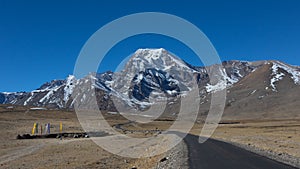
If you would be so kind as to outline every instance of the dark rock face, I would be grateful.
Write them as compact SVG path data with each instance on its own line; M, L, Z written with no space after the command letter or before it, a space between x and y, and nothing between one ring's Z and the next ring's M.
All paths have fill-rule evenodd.
M134 77L131 83L131 87L129 90L129 94L130 98L134 98L140 101L146 101L148 100L151 93L151 92L155 91L159 93L163 92L163 93L169 97L173 97L179 94L180 90L179 86L178 85L178 81L168 74L168 73L161 70L153 69L147 69L144 71L139 73L138 75L134 76Z
M233 79L235 79L239 80L249 74L254 70L255 70L256 66L250 65L252 64L248 62L234 61L226 61L222 63L223 66L227 75Z
M36 90L44 90L52 88L55 88L63 85L66 81L67 80L52 80L51 82L47 82L45 83L39 88Z
M14 92L10 93L4 92L6 93L0 93L0 102L1 100L0 104L16 104L16 102L17 102L19 98L23 98L23 95L27 94L25 93L27 92Z
M3 104L4 103L6 99L4 94L2 93L0 93L0 104Z

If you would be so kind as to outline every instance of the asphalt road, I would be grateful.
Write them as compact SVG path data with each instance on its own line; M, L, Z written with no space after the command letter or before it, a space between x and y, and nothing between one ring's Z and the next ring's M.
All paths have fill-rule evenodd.
M224 142L214 140L210 139L202 144L198 144L198 136L191 135L187 135L184 140L187 144L189 153L189 168L194 169L295 169L295 168L278 162L256 154Z

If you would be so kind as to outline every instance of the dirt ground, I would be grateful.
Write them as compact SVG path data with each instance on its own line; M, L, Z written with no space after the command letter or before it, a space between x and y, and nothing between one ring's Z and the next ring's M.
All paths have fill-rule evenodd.
M275 120L273 121L268 121L244 122L240 124L225 125L221 125L216 131L213 137L222 139L243 144L252 145L261 148L265 150L276 152L278 155L286 153L293 156L300 158L300 120Z
M213 138L223 140L227 142L240 144L242 148L245 148L256 153L263 155L281 162L289 164L300 168L300 119L286 119L284 120L272 120L268 121L262 120L243 122L241 124L225 125L221 125L216 131L213 136Z
M41 124L51 123L51 132L59 132L59 123L63 122L63 132L81 132L82 130L74 112L62 111L27 110L23 108L16 108L13 110L6 110L2 107L0 110L0 130L2 134L0 138L0 168L130 168L135 159L126 159L112 154L104 150L97 145L89 138L67 139L39 139L17 140L16 137L19 134L31 133L31 130L35 121Z
M37 122L43 125L47 123L51 123L51 132L59 132L59 123L63 122L63 132L83 132L74 112L66 111L30 110L24 107L7 108L5 105L0 107L0 129L1 133L0 142L0 168L133 168L134 166L138 168L155 168L157 164L166 155L162 154L151 158L139 159L133 159L121 157L110 153L104 150L93 142L90 138L81 138L75 139L71 138L65 139L45 139L17 140L16 135L21 134L30 133L34 122ZM220 124L213 136L214 138L254 147L273 152L279 156L286 154L300 159L300 120L294 119L288 119L286 120L240 121L235 124ZM170 121L156 121L151 124L133 125L123 126L129 130L163 130L168 128L174 122ZM106 118L112 125L127 122L123 119L112 115ZM196 124L191 131L192 134L199 135L202 124ZM144 133L136 133L137 138L146 134Z
M279 120L274 119L272 120L250 120L228 121L220 123L218 127L215 131L211 138L221 140L238 146L259 154L287 164L289 164L300 168L300 119L283 119ZM133 130L142 128L145 129L153 129L153 126L163 130L168 128L172 123L172 121L155 121L152 125L148 124L133 125L133 124L126 126L126 129ZM199 135L203 126L203 124L196 123L190 132L190 134Z

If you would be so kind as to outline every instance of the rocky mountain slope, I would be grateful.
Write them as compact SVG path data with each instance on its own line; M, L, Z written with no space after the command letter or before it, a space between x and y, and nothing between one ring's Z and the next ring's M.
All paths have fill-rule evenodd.
M200 92L202 108L199 110L206 113L209 106L210 93L227 88L226 112L233 112L235 113L226 113L232 115L243 108L249 112L257 112L265 111L264 113L271 111L276 111L283 108L279 108L278 103L295 107L295 103L299 105L298 100L300 77L300 68L282 63L278 61L263 61L257 62L235 61L227 61L222 63L222 65L213 65L206 67L200 67L192 66L188 64L164 49L139 49L133 55L126 64L121 72L92 73L81 79L77 79L71 75L64 80L55 80L45 83L39 88L30 92L0 93L0 103L55 108L73 108L75 98L78 103L83 105L89 102L89 96L96 96L99 108L103 110L116 111L115 103L117 102L129 107L134 107L138 109L146 109L157 101L166 101L170 104L185 94L193 88L193 82L196 82ZM219 69L221 78L216 82L212 84L210 82L209 72L217 69Z
M300 89L299 80L300 76L299 72L299 67L292 66L276 61L269 61L262 65L255 71L242 79L233 86L227 89L227 105L225 109L225 115L228 119L241 118L245 118L250 119L255 118L262 119L266 118L289 119L300 118L299 110L300 100Z

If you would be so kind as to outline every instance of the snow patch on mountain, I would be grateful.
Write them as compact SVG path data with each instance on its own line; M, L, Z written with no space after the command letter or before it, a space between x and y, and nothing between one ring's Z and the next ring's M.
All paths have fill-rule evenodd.
M35 92L31 92L30 95L30 96L24 103L25 107L27 105L30 100L31 102L31 100L33 96L33 93Z
M69 99L69 98L73 92L73 90L75 86L76 80L75 76L71 75L69 75L66 81L66 85L64 89L64 100L66 103Z
M278 68L279 70L279 65L274 63L272 67L271 66L272 72L271 76L273 76L270 80L270 84L271 86L273 91L277 91L275 84L277 82L281 80L282 80L285 75L284 73L280 72L279 72Z
M209 93L213 92L212 93L226 89L226 88L231 86L239 81L236 77L229 77L226 73L225 69L223 68L219 68L219 73L218 82L216 84L212 84L208 83L206 86L206 91Z
M47 94L42 98L41 98L39 102L42 103L49 100L54 93L57 92L58 89L62 87L62 85L60 86L56 86L52 88L48 88L44 90L43 91L43 92L47 91Z
M215 93L213 92L224 90L227 86L227 85L226 81L220 81L220 82L214 85L208 84L206 87L206 91L209 93Z
M300 73L299 69L295 68L291 66L289 66L281 62L280 62L276 61L278 62L273 62L273 67L275 64L275 66L280 68L283 69L290 74L292 79L294 80L295 84L299 84L300 82Z
M300 70L295 67L289 66L283 63L278 61L275 61L271 63L273 64L271 68L272 72L270 82L270 86L271 86L273 91L277 91L275 83L278 82L283 79L284 75L285 76L287 75L283 73L278 70L281 69L288 73L293 80L296 85L299 85L300 83Z
M45 101L45 100L49 100L50 96L53 95L53 91L54 90L50 91L41 99L40 99L39 103L40 101L41 103Z

